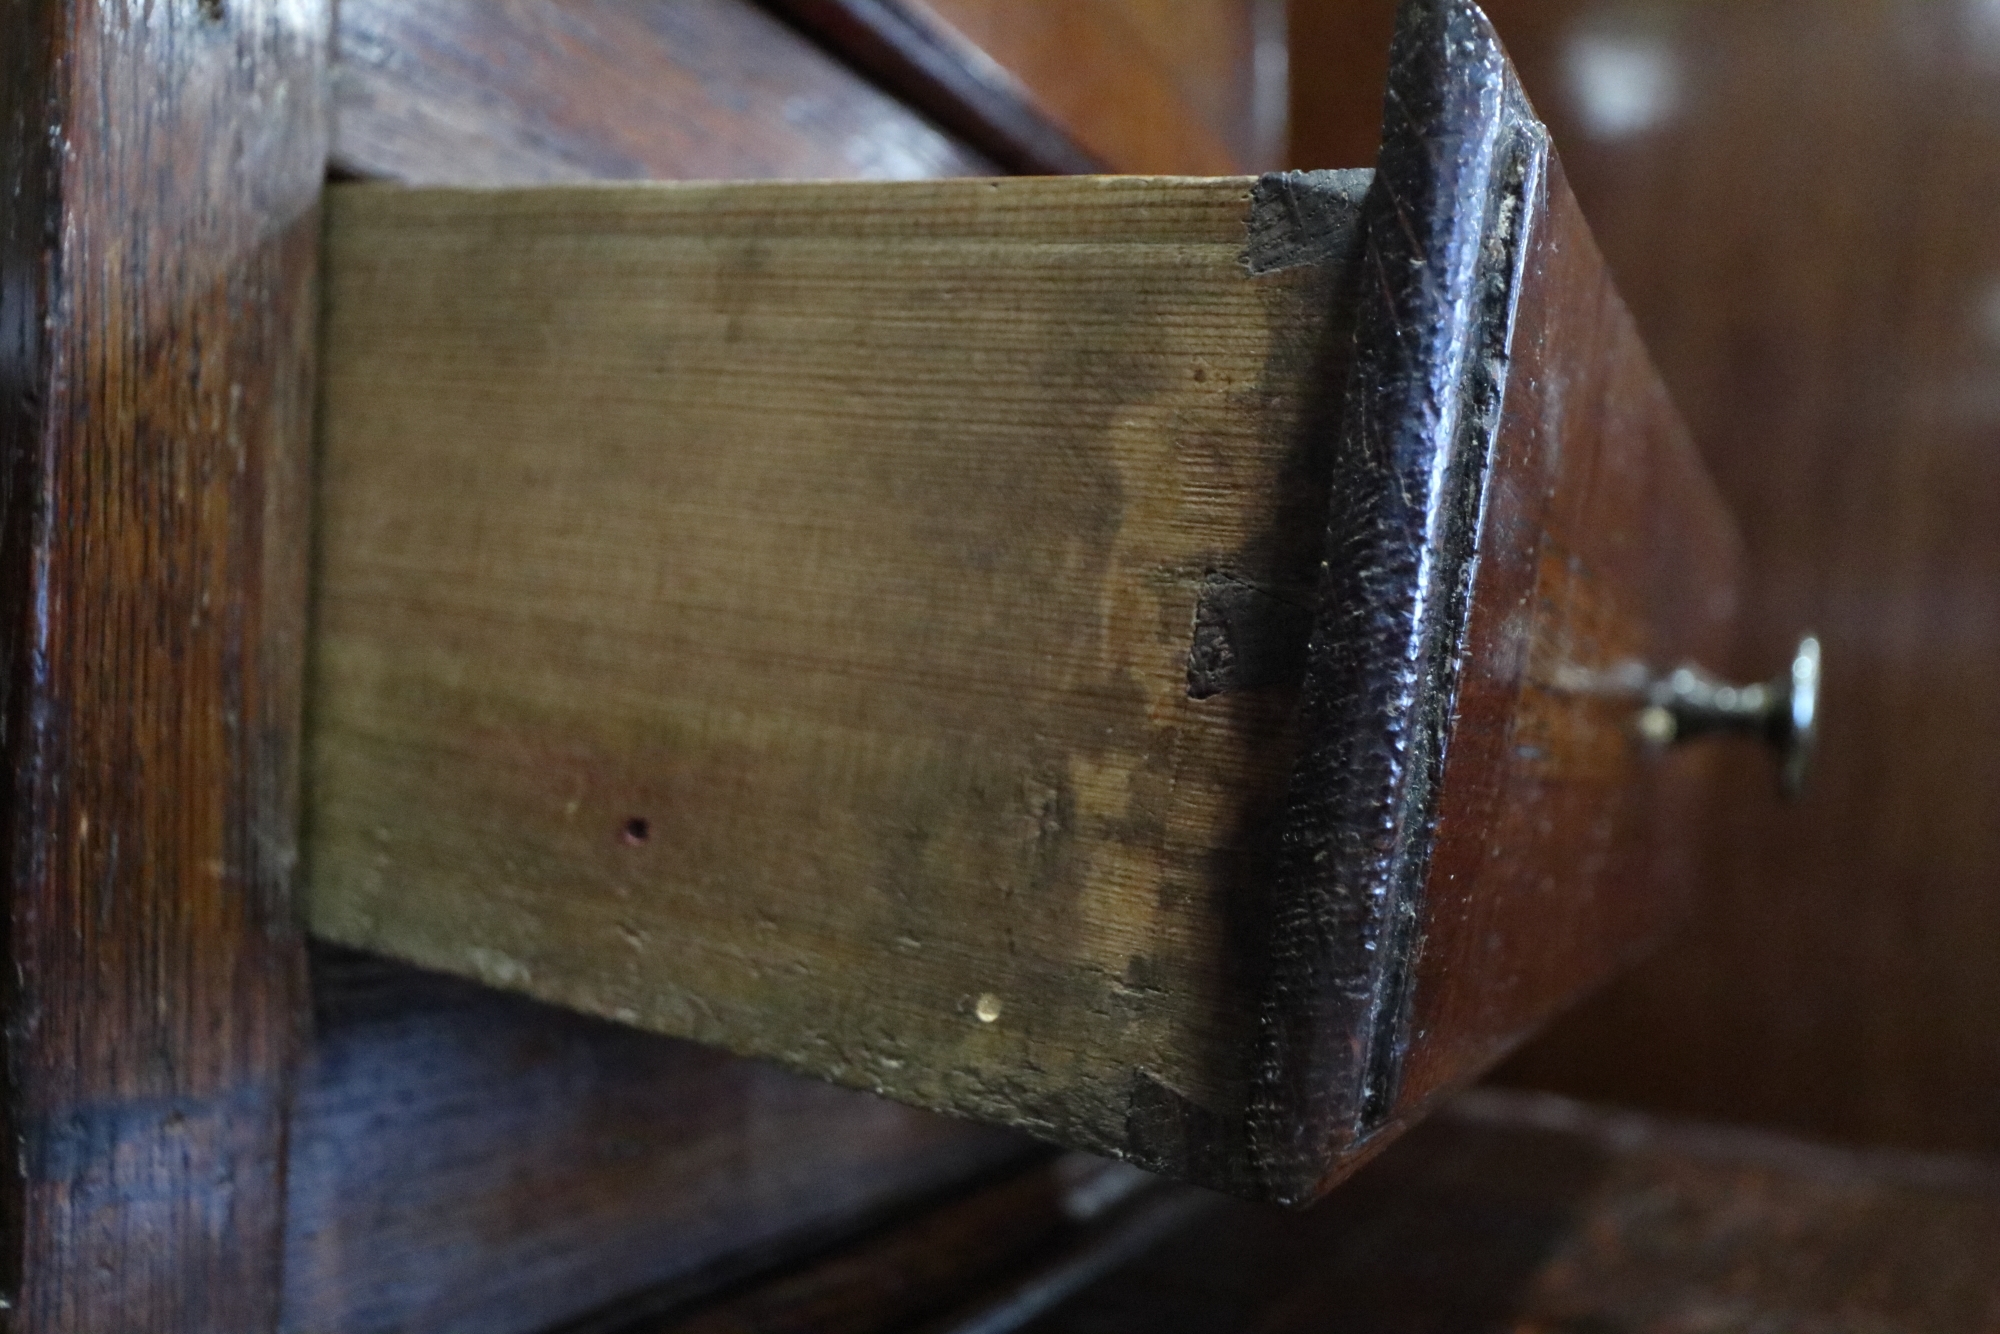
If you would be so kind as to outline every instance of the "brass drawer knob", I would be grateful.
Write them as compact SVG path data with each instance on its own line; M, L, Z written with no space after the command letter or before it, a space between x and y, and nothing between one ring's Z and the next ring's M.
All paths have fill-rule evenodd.
M1685 665L1651 683L1636 725L1646 741L1663 746L1715 732L1763 737L1780 757L1780 784L1785 796L1796 797L1803 791L1816 742L1822 647L1814 635L1803 636L1787 670L1769 681L1740 686L1723 683L1696 666Z

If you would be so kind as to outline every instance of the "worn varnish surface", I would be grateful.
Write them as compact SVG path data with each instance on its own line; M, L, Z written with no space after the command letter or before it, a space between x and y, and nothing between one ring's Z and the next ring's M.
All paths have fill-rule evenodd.
M277 1315L281 1242L283 1117L304 956L291 907L319 195L326 145L322 90L329 7L253 2L222 6L11 3L0 11L4 31L0 380L6 474L0 561L0 643L5 649L7 1147L4 1176L6 1281L13 1329L269 1331Z
M336 190L314 702L313 924L320 933L629 1021L769 1055L844 1081L1165 1162L1230 1147L1187 1143L1186 1098L1240 1107L1247 1023L1228 913L1262 868L1256 835L1286 778L1292 689L1243 640L1220 688L1192 698L1188 658L1205 593L1241 584L1269 603L1309 605L1328 479L1309 451L1322 387L1343 384L1338 295L1362 176L1279 184L1244 270L1252 181L1090 181L477 194Z
M1619 744L1631 707L1612 679L1628 664L1724 661L1737 611L1740 548L1569 193L1559 163L1550 162L1549 206L1529 252L1509 395L1487 502L1489 535L1532 524L1541 531L1537 550L1493 544L1467 631L1467 660L1442 797L1423 928L1425 957L1412 1018L1420 1055L1405 1074L1404 1105L1417 1104L1487 1043L1516 1041L1591 978L1609 976L1678 913L1695 874L1687 846L1724 755L1703 746L1659 757ZM1746 746L1725 757L1771 784L1770 766Z
M1307 748L1288 799L1251 1135L1279 1181L1336 1177L1375 1138L1405 1123L1439 1093L1488 1065L1566 1002L1626 962L1671 920L1691 874L1680 854L1710 758L1698 751L1652 756L1633 743L1631 674L1724 655L1733 623L1737 540L1594 247L1557 163L1485 21L1469 5L1406 5L1392 55L1389 115L1367 226L1355 368L1336 471L1328 576L1298 730Z
M334 163L347 174L420 184L489 185L612 179L816 177L904 178L989 173L991 164L746 0L678 0L671 4L639 4L624 0L345 0L338 8Z
M419 1329L429 1334L530 1334L647 1292L651 1301L686 1301L877 1217L923 1203L940 1187L1000 1168L1034 1150L1028 1141L798 1078L775 1069L380 960L320 947L313 962L316 1043L301 1073L293 1120L283 1329L301 1334Z

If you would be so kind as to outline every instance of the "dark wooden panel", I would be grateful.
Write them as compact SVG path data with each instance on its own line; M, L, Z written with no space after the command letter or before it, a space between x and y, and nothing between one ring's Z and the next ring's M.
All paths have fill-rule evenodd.
M1683 940L1570 1021L1512 1075L1600 1096L1873 1139L1978 1150L2000 1148L2000 979L1989 950L2000 924L2000 534L1987 513L2000 490L2000 232L2000 34L1990 6L1905 0L1702 3L1698 0L1493 0L1492 14L1560 143L1578 195L1670 387L1747 539L1746 632L1736 667L1763 675L1799 627L1816 626L1827 648L1825 731L1812 793L1788 811L1753 773L1723 775L1711 834L1694 843L1704 889ZM1337 88L1380 79L1342 49L1299 52L1300 65L1335 68ZM1300 161L1315 163L1370 129L1348 124L1326 139L1300 140ZM1384 23L1389 0L1314 6L1360 24Z
M1251 1143L1286 1198L1311 1197L1444 1092L1489 1066L1574 997L1616 971L1662 932L1691 886L1683 847L1716 753L1703 747L1651 753L1634 736L1635 695L1648 676L1726 654L1735 613L1738 540L1595 249L1562 174L1483 17L1468 4L1405 4L1392 53L1390 113L1364 223L1367 240L1353 371L1336 471L1326 585L1298 727L1306 751L1293 782L1279 862Z
M1027 1141L793 1077L768 1066L594 1021L466 983L343 951L317 950L313 970L317 1041L302 1075L293 1123L283 1329L305 1334L422 1330L429 1334L526 1334L660 1285L679 1301L1034 1151Z
M5 8L5 229L0 271L6 330L0 353L6 477L0 619L5 668L8 1120L6 1178L10 1329L269 1331L278 1313L284 1103L300 1008L303 955L291 908L318 208L326 145L322 87L329 7L248 0L228 5L10 4Z
M419 184L484 185L603 179L816 177L906 178L989 173L996 168L845 68L747 0L501 0L345 0L338 6L334 162L347 173Z
M1281 156L1285 114L1284 23L1282 0L1080 0L1026 5L985 0L770 0L774 6L889 88L917 105L1013 170L1224 174L1269 169Z

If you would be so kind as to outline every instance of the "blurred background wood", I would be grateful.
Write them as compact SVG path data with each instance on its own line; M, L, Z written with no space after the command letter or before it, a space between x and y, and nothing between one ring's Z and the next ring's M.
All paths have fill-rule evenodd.
M1749 593L1734 669L1761 676L1800 627L1817 627L1826 643L1825 731L1814 786L1802 805L1781 807L1754 766L1742 763L1717 787L1697 911L1675 945L1521 1054L1507 1077L1599 1097L1868 1140L1991 1152L2000 1143L2000 971L1992 963L2000 923L2000 527L2000 228L2000 7L1971 0L1491 0L1488 7L1558 145L1578 197L1668 385L1748 539ZM1346 163L1373 134L1380 109L1357 88L1379 82L1391 0L1296 0L1293 11L1295 164Z

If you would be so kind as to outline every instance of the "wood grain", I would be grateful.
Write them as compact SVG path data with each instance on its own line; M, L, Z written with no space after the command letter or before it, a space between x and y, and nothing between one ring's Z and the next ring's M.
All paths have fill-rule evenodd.
M1091 180L880 187L704 187L476 194L353 187L334 191L313 735L313 927L321 934L645 1026L776 1057L822 1076L1168 1163L1190 1152L1177 1094L1240 1107L1248 1009L1237 1006L1230 899L1260 874L1256 832L1283 788L1292 689L1282 669L1194 699L1187 664L1205 594L1241 586L1274 608L1311 597L1328 475L1310 453L1346 341L1339 294L1362 175L1281 184L1245 272L1252 181Z
M250 2L222 6L11 3L5 8L3 293L4 557L0 557L0 643L6 659L7 1120L5 1262L11 1329L270 1331L278 1314L284 1110L300 1012L303 950L291 905L320 193L324 170L327 5Z
M686 1303L954 1188L1041 1152L1022 1137L947 1120L724 1055L367 956L316 946L312 965L316 1041L302 1073L293 1119L283 1329L301 1334L530 1334L633 1299Z
M669 5L620 0L344 0L338 8L334 163L345 174L417 184L480 185L619 179L822 177L899 178L990 174L993 166L745 0L679 0Z

